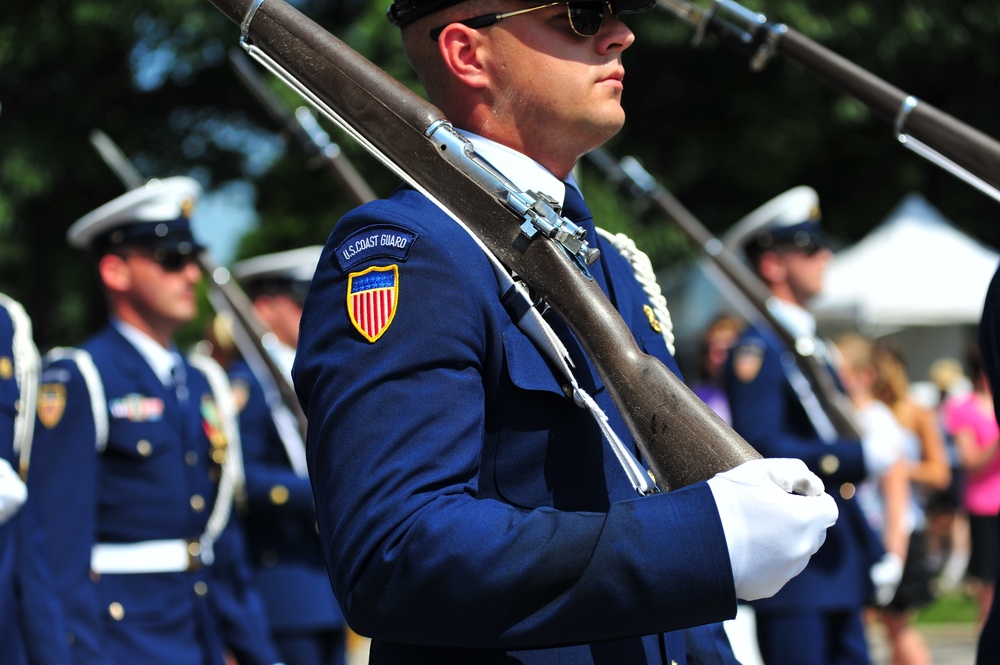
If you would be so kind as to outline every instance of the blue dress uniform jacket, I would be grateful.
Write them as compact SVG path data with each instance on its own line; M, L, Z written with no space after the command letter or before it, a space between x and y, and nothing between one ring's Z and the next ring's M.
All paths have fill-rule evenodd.
M995 412L1000 415L1000 269L998 269L988 290L978 333L983 368L990 383L994 399ZM995 592L992 605L979 639L976 661L977 665L992 665L1000 662L1000 597Z
M70 356L50 362L43 370L30 490L42 513L56 581L63 594L76 663L220 665L226 643L238 654L241 663L276 663L263 624L240 607L246 590L233 586L248 575L231 567L245 565L240 540L227 529L217 541L214 567L197 566L173 572L95 573L90 569L94 544L124 544L179 539L196 540L203 534L217 494L220 466L214 459L209 436L218 437L220 421L207 377L184 360L188 398L185 407L172 387L165 387L135 347L110 325L82 345L92 359L105 398L92 400L93 375L86 381L87 365ZM244 613L235 628L232 620L239 610Z
M240 359L230 367L229 374L235 393L245 400L239 416L246 481L247 509L244 521L254 581L263 598L272 630L276 633L289 632L299 634L327 630L343 630L344 618L331 590L317 532L312 490L309 478L297 475L293 470L278 431L272 418L261 386L245 362Z
M309 422L308 455L322 542L334 589L352 629L372 637L371 663L685 663L683 632L661 633L725 619L735 614L735 593L724 533L707 483L639 499L589 415L569 401L551 368L501 305L496 278L485 255L464 232L421 195L404 188L388 199L367 204L344 217L329 238L306 302L293 376ZM605 247L597 270L604 269L617 307L644 349L677 370L661 336L641 309L647 301L628 265L613 248ZM571 351L579 384L596 398L625 442L632 440L594 369L566 328L550 313L548 317ZM374 273L397 300L386 300L381 334L362 309L348 311L359 282Z
M868 570L884 553L874 533L867 525L856 502L843 496L853 496L852 485L865 479L866 473L860 441L843 439L827 443L820 438L786 376L784 363L795 363L776 335L751 328L743 334L731 352L726 378L734 428L765 457L799 458L823 480L827 491L836 499L840 515L834 526L828 529L825 543L812 558L804 571L790 581L773 597L754 602L757 611L795 610L801 608L838 610L863 607L873 591ZM733 364L752 363L754 354L758 354L759 369L754 373L748 367L736 368Z
M16 578L18 541L17 535L19 515L15 515L0 527L0 661L15 664L26 663L26 649L19 619L17 582ZM19 462L14 452L14 425L17 404L20 395L13 369L13 323L6 309L0 306L0 456L17 471Z
M42 535L34 512L35 502L29 499L7 523L0 524L0 661L6 665L18 665L29 662L33 665L70 663L69 648L64 638L65 631L60 605L51 581L51 572L44 557ZM21 393L16 376L17 355L14 351L14 322L8 310L0 303L0 455L15 469L19 468L20 456L14 452L14 425Z

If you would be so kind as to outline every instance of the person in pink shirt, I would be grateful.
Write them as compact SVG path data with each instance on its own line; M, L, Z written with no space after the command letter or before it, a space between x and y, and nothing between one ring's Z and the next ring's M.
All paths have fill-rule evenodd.
M971 553L967 575L972 579L980 611L980 619L984 620L991 605L997 569L1000 516L1000 430L994 410L991 390L981 365L978 348L969 353L970 377L974 377L974 390L970 394L952 398L945 408L946 423L949 433L953 436L961 464L966 473L963 502L970 519Z

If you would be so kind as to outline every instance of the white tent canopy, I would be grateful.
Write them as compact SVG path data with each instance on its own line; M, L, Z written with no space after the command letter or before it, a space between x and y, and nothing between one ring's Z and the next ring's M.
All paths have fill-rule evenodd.
M912 326L931 326L978 323L989 284L1000 260L998 253L966 235L952 225L919 194L914 193L907 196L878 227L856 244L835 254L825 274L823 293L811 306L821 324L850 324L864 330L877 331Z

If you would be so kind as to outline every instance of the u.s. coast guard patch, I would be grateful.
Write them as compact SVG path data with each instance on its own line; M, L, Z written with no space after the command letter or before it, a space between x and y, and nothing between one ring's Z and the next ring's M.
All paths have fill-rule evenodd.
M354 327L370 342L376 342L388 328L392 321L396 312L399 289L399 276L397 264L386 266L373 266L359 272L353 272L349 274L347 290L347 306L350 319Z
M40 386L37 403L37 411L39 420L46 429L51 429L59 423L64 413L66 404L66 386L59 383L45 383Z
M335 250L335 256L341 267L345 271L363 262L374 259L393 260L399 262L405 262L418 234L396 225L382 224L365 228L352 234L339 244Z

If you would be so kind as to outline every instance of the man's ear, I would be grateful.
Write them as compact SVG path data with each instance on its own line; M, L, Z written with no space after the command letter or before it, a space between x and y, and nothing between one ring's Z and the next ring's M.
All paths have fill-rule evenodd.
M762 279L768 284L774 284L782 282L786 279L786 266L777 253L770 251L765 251L761 255L758 261L758 272Z
M439 51L446 67L459 81L472 88L484 88L488 82L488 76L481 58L481 50L484 46L484 40L480 32L459 23L452 23L445 27L441 33L438 42Z
M131 279L131 272L125 260L121 257L114 254L106 254L100 258L98 265L98 270L102 281L108 289L114 292L121 292L126 290L130 287Z

